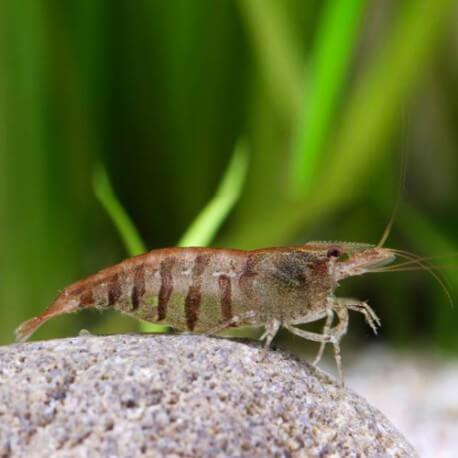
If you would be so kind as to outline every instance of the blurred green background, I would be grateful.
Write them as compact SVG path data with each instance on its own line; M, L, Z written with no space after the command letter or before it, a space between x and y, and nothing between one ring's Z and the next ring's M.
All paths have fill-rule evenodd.
M387 245L427 256L456 253L458 242L458 10L453 0L364 1L360 0L143 0L114 2L110 0L4 0L0 4L0 343L10 343L17 324L43 310L64 286L137 252L141 243L117 206L121 203L148 249L176 245L200 214L189 240L224 247L250 248L303 243L309 240L344 240L377 243L396 202L402 153L408 156L407 177L399 214ZM381 338L403 346L428 345L458 353L458 307L451 307L439 285L424 271L374 275L348 280L337 293L368 299L382 319ZM116 314L88 312L51 320L33 338L72 336L83 328L98 334L139 330L138 322ZM373 338L360 316L352 316L350 343ZM458 298L458 270L445 268L452 296ZM200 213L215 195L226 173L226 181L208 213ZM240 145L237 165L227 171L236 145ZM457 256L437 260L432 264L457 265ZM114 201L104 180L109 178L119 201ZM100 200L112 210L110 217Z

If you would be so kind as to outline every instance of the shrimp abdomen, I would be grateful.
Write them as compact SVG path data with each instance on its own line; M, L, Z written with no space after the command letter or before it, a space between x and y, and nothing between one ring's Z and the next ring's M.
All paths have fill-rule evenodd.
M131 258L97 273L66 288L42 314L21 324L15 332L18 341L25 341L48 319L64 314L76 312L88 308L106 309L112 308L135 317L154 323L168 324L180 330L203 331L231 317L240 301L237 278L242 270L246 252L238 250L195 248L173 248L154 250L145 254Z

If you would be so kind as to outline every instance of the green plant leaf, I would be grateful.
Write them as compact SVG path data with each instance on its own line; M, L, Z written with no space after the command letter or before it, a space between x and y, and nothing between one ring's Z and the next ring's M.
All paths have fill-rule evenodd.
M217 190L213 197L202 210L187 230L178 243L178 246L207 246L213 239L225 218L229 213L240 196L248 167L248 157L245 143L240 141L236 146L233 155Z
M318 29L315 49L313 52L309 78L304 82L303 111L296 135L296 139L292 154L291 170L293 191L297 195L306 196L310 189L322 153L332 125L346 79L357 41L360 21L366 2L362 0L337 0L328 3L323 12L323 16Z
M443 29L444 20L452 4L450 0L421 0L402 3L400 13L387 42L383 48L368 65L368 69L356 85L354 92L342 117L342 123L336 134L327 162L326 167L322 167L321 175L317 181L319 189L323 191L320 196L326 206L340 205L351 197L364 177L368 177L373 169L387 152L385 146L403 109L403 105L409 101L416 86L420 81L422 71L427 64Z
M133 223L125 210L122 206L113 189L106 171L100 164L95 170L93 176L93 187L96 196L111 218L120 235L123 242L130 256L134 256L146 252L146 247Z
M301 84L303 73L303 66L302 58L296 42L291 35L283 10L285 4L276 0L239 0L238 5L253 43L253 48L260 67L260 72L266 80L274 101L281 111L285 118L295 120L301 108L302 94Z

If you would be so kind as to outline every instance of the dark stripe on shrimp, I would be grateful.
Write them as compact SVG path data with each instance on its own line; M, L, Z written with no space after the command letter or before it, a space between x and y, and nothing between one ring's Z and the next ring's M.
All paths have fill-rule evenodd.
M142 263L135 268L134 277L134 285L131 292L131 296L132 310L137 310L145 292L145 277L144 264Z
M109 281L108 288L108 306L112 306L116 304L119 300L122 294L122 291L120 283L118 274L114 274L110 279Z
M222 316L225 321L232 319L232 312L231 281L229 276L223 274L218 277L218 282L220 294L220 303Z
M254 278L258 275L255 271L255 267L258 260L257 256L254 254L249 254L246 258L243 266L242 273L239 279L239 286L242 291L248 298L252 298L254 295L253 284Z
M92 288L90 288L80 295L80 307L89 307L93 305L94 303L94 298Z
M167 311L168 303L172 293L173 289L173 284L172 269L175 262L175 257L167 257L161 262L160 267L160 273L161 283L158 298L158 306L157 310L158 312L158 321L165 319L167 315Z
M195 259L192 271L192 282L185 300L185 312L187 328L191 331L193 331L196 325L202 297L201 291L202 281L202 276L210 259L209 255L198 255Z

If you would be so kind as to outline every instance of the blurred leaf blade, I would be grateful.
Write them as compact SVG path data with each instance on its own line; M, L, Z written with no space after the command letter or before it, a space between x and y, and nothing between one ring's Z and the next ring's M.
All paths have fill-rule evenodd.
M303 107L303 113L297 130L295 144L292 152L291 171L292 184L294 194L306 196L309 191L327 138L337 109L357 42L360 20L367 4L362 0L337 0L328 3L324 9L318 30L316 47L313 53L310 76L304 84Z
M273 202L268 214L264 207L260 211L254 206L248 216L258 221L270 218L274 223L255 235L250 221L243 220L244 226L232 239L245 246L261 246L273 243L282 243L296 234L299 229L312 225L315 221L324 219L349 202L363 184L367 183L382 159L392 151L384 147L396 128L397 110L410 101L423 72L432 58L440 37L447 29L444 25L454 4L449 0L423 0L399 3L399 14L394 17L394 23L388 32L388 38L382 50L370 59L350 94L331 139L311 190L312 199L293 201L284 198L281 194L277 202Z
M206 246L211 243L221 225L239 198L241 194L247 171L248 165L247 145L241 141L235 147L233 155L215 194L207 204L189 227L178 243L178 246Z
M351 196L359 182L363 179L386 151L383 147L394 127L399 111L409 100L419 79L419 74L428 62L442 31L442 25L453 4L450 0L422 0L402 3L401 13L383 50L374 60L355 89L354 94L342 118L342 125L337 134L332 154L328 159L328 165L324 170L320 181L320 188L324 189L323 200L333 204L346 201Z
M146 252L146 246L132 221L120 202L115 193L112 186L107 173L103 166L99 165L95 170L93 176L93 186L96 197L107 212L119 233L124 244L130 256L141 254Z
M253 44L253 48L260 66L261 73L266 79L276 105L280 107L286 119L295 119L301 108L302 90L303 60L296 42L291 35L286 23L286 19L283 10L286 4L275 0L239 0L238 4Z
M8 327L0 333L0 343L8 342L13 336L14 327L37 307L47 294L53 279L42 280L43 260L47 260L46 269L53 273L57 271L56 266L47 256L51 248L47 234L52 201L47 190L48 177L43 114L46 101L46 74L43 56L44 26L42 5L37 2L29 5L15 2L3 2L0 6L0 63L2 70L0 76L0 118L1 122L0 161L0 219L0 249L2 253L0 261L0 273L4 287L0 289L0 299L6 311L0 323ZM61 239L63 234L55 234Z

